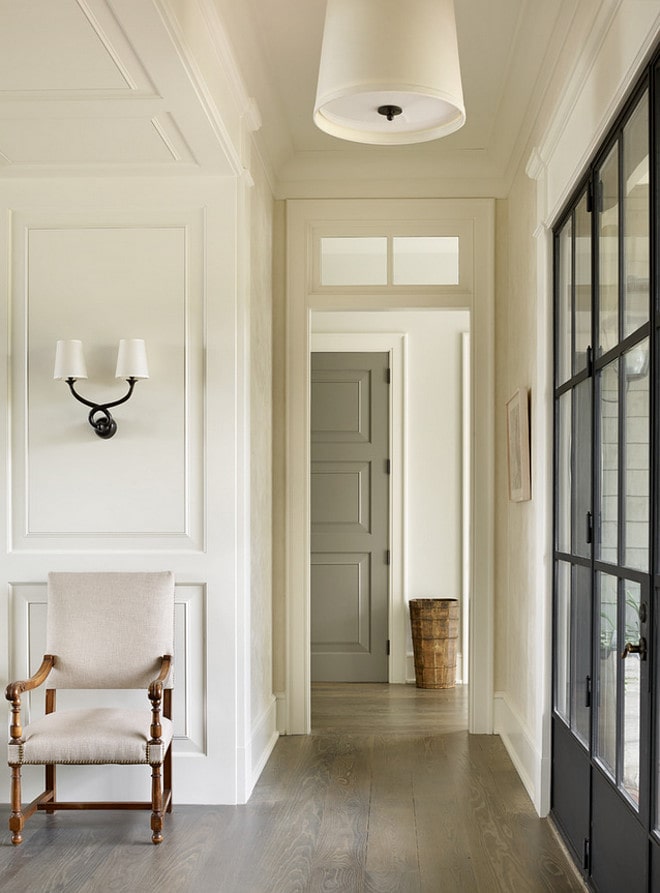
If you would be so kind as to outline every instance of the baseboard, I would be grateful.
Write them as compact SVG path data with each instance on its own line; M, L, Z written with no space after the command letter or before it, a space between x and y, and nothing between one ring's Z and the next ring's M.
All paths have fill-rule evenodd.
M276 710L276 728L281 736L282 735L287 734L287 699L286 692L281 691L279 692L275 692Z
M529 796L538 814L543 817L548 813L543 781L547 769L540 750L515 708L509 702L505 693L499 692L494 694L494 732L499 734Z
M277 699L273 696L253 727L251 738L251 776L248 781L249 787L246 793L248 799L265 766L279 737L276 724L277 708Z

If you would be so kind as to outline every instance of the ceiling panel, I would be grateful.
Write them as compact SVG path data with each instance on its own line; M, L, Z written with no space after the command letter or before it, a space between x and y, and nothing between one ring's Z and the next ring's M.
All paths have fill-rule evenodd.
M3 120L0 135L0 151L10 164L84 165L95 164L159 164L193 160L175 130L161 122L137 118L114 118L110 119L86 117L75 119L37 119Z
M75 0L0 0L0 92L126 90L132 86L112 55L94 24Z

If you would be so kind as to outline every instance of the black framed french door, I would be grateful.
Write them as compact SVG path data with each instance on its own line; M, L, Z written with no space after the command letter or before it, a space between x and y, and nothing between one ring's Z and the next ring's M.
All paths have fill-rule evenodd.
M660 863L656 639L657 598L660 578L658 539L658 385L657 238L658 195L657 98L658 65L651 63L554 229L555 329L555 493L554 520L553 766L552 813L579 866L597 891L660 891Z

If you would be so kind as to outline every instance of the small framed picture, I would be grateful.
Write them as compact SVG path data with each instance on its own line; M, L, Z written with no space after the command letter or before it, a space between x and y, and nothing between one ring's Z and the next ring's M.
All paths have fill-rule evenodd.
M528 392L526 388L518 388L506 405L507 409L507 445L509 489L509 500L517 502L531 500L530 449Z

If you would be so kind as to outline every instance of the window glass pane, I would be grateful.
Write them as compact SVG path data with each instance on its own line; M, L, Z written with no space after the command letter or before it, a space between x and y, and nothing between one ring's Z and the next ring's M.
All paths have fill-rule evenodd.
M570 656L570 563L559 561L556 567L555 626L555 710L566 722L570 722L569 708Z
M618 146L614 146L600 171L597 183L598 230L599 278L599 352L603 353L619 342L618 306L619 218L618 159Z
M645 340L624 355L625 395L625 462L624 477L625 497L624 501L625 521L625 566L642 570L648 570L649 508L649 373L649 339Z
M587 212L586 193L576 207L575 216L575 343L574 373L586 368L586 349L592 343L591 330L591 311L592 303L591 280L591 214Z
M649 319L650 308L649 303L649 168L648 99L645 94L624 130L623 141L624 175L625 192L624 199L624 337L632 333Z
M572 218L567 221L562 229L558 240L559 262L559 276L556 315L556 341L557 345L556 374L556 383L560 384L568 380L571 376L571 366L572 302Z
M557 534L557 550L569 554L571 550L571 470L572 392L568 391L559 398L558 405L557 472L557 503L556 512Z
M619 361L616 360L603 368L600 374L600 498L599 525L599 555L601 560L616 564L618 560L618 476L619 436Z
M459 283L459 237L394 237L393 242L393 284L416 285L455 285Z
M597 663L597 678L594 690L597 694L597 723L595 747L597 757L613 778L616 774L617 683L617 677L619 662L619 649L617 599L618 579L600 572L597 576L597 619L599 646L599 659Z
M591 673L591 571L589 567L575 566L573 570L572 621L572 668L571 691L571 728L579 739L588 747L589 743L590 710L587 704L587 680Z
M387 237L324 237L320 240L321 256L321 285L328 286L361 285L387 285Z
M641 660L639 654L629 653L622 662L624 675L623 734L623 773L621 784L624 791L635 805L639 804L640 734L641 688ZM625 629L624 635L625 641L636 645L640 642L641 630L640 620L641 588L640 584L630 581L624 581L625 603L624 607Z
M584 379L574 390L573 423L574 448L573 455L574 469L572 495L573 518L572 523L573 550L575 554L584 557L591 557L591 546L587 539L587 513L591 511L592 427L591 379Z

